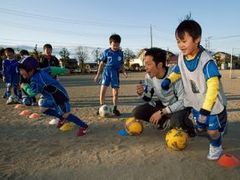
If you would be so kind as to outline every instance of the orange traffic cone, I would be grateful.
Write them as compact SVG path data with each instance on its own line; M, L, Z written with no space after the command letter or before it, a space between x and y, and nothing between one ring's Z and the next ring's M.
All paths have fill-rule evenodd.
M13 108L18 109L23 108L25 106L22 104L18 104Z
M19 115L24 116L28 116L32 113L31 112L30 110L23 110L23 111L19 113Z
M31 119L39 119L40 117L41 116L37 113L33 113L28 117Z
M224 154L219 158L218 163L220 165L226 167L233 167L240 166L240 160L236 157L234 155L228 154Z

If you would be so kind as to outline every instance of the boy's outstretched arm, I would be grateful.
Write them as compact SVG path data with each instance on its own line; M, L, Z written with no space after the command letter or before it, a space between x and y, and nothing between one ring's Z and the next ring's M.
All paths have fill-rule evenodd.
M201 109L200 110L200 114L199 121L203 123L206 121L206 116L210 115L210 114L215 103L219 92L220 86L220 78L221 76L218 70L218 68L214 60L210 60L205 66L203 70L204 75L206 80L207 86L207 90L205 98Z
M35 93L32 89L29 84L25 83L22 83L21 86L21 88L25 91L23 92L27 93L28 96L33 97L37 95L37 93Z
M52 66L51 65L50 70L51 75L55 76L58 75L64 75L69 73L68 69L61 67L56 66Z
M202 115L206 115L204 116L210 115L212 109L215 102L216 102L217 96L219 92L219 77L212 77L207 80L207 90L204 102L202 107L200 111L201 116Z
M124 64L122 64L120 69L125 77L126 77L127 79L128 75L124 67Z
M68 69L62 67L54 66L49 66L51 67L42 68L43 71L47 71L49 73L53 76L62 75L68 74L69 73Z
M165 79L163 81L161 85L161 86L163 90L168 90L171 84L172 83L176 82L180 77L181 79L181 75L180 70L177 64L175 67L176 68L174 68L172 73Z
M99 64L96 76L94 77L94 81L97 82L98 82L100 74L101 74L104 66L104 62L102 61L100 61L100 64Z

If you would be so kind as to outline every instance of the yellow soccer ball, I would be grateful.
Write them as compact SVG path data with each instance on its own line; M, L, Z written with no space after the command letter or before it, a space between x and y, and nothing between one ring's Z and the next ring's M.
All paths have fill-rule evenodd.
M72 130L74 127L74 125L73 124L69 122L70 123L67 123L63 124L60 128L60 130L64 132Z
M130 117L132 118L128 118L125 123L125 129L129 135L140 135L143 131L143 126L141 122L136 120L134 119L136 118Z
M186 147L188 140L188 136L186 132L185 132L181 129L171 129L166 135L166 139L165 137L166 143L168 148L175 150L182 150Z

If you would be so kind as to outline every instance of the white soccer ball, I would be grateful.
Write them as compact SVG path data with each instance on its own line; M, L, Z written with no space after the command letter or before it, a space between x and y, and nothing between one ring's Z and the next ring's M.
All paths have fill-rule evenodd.
M99 109L99 115L102 117L108 117L112 115L112 108L110 106L106 105L102 105Z

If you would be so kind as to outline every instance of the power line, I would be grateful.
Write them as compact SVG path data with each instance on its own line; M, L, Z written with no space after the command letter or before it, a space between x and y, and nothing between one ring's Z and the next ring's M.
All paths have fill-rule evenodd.
M240 35L229 35L229 36L215 37L211 36L211 40L222 40L227 39L236 38L240 37Z
M149 26L139 25L125 24L113 23L108 21L104 22L94 21L85 21L87 20L82 21L75 19L66 18L50 16L37 14L26 12L15 10L3 8L0 8L0 13L13 15L18 16L26 17L27 18L38 19L46 21L48 21L56 23L62 23L76 25L82 25L86 24L90 26L106 27L107 26L118 26L124 28L142 28L147 29L148 27Z

